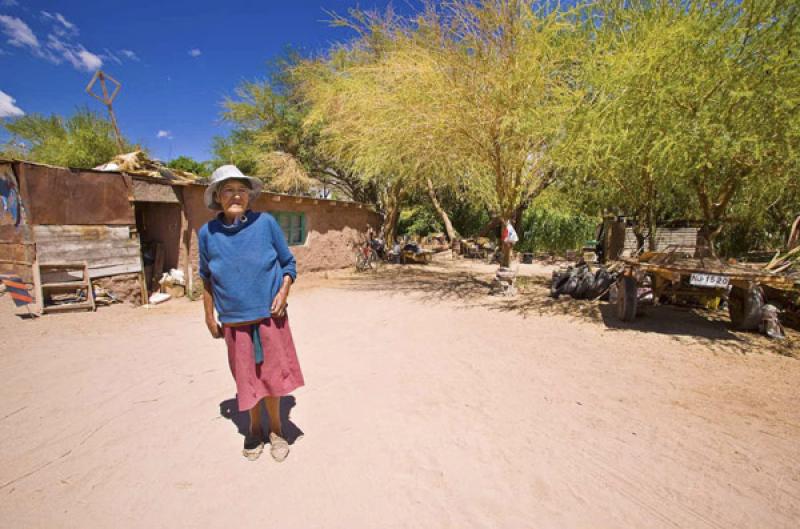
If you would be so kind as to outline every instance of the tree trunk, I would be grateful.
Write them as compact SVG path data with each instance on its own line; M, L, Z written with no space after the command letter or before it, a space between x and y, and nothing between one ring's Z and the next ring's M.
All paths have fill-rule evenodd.
M632 229L635 237L637 241L637 247L636 249L637 253L644 248L646 240L641 224L637 219L636 223L633 225Z
M436 194L431 178L426 178L428 193L434 208L442 219L444 226L446 235L448 242L451 242L457 238L457 235L453 227L448 215L441 206Z
M516 230L517 227L522 225L522 217L525 211L529 206L534 197L532 197L525 201L516 208L515 209L513 215L509 218L512 218L512 224ZM506 224L501 221L501 216L495 216L490 219L490 221L478 232L477 237L483 237L487 236L495 229L499 226L503 226Z
M391 247L394 243L397 235L397 227L401 206L403 190L402 182L398 181L391 184L387 190L384 199L386 215L384 219L384 223L381 231L387 245Z
M652 211L648 211L646 220L648 227L648 249L651 251L657 251L657 242L656 238L657 234L657 228L656 223L655 216Z
M698 234L696 257L717 257L715 246L715 240L722 230L722 226L711 228L708 222L705 221Z
M501 266L506 267L510 267L511 253L512 245L508 243L503 242L502 245Z
M400 211L399 204L396 204L387 211L387 215L383 229L383 236L388 246L392 247L397 236L397 227Z

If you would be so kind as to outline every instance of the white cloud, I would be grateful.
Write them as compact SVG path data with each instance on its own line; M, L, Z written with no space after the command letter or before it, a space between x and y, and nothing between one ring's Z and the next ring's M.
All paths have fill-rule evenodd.
M194 48L190 50L189 49L188 54L193 57L198 57L202 54L201 50L197 48Z
M105 47L103 55L102 53L99 57L105 61L113 62L119 65L123 65L123 60L127 60L137 62L141 61L140 60L136 53L131 50L125 49L118 50L114 52Z
M165 139L173 139L173 137L171 131L165 130L159 130L155 136L159 139L167 138Z
M103 60L108 60L117 64L122 64L122 60L116 55L112 52L106 48L104 50L105 53L100 56Z
M34 50L38 50L40 45L37 38L31 29L25 22L18 18L4 15L0 15L0 25L4 34L9 37L8 43L17 47L28 47Z
M139 62L138 61L140 60L136 53L134 51L126 49L121 49L119 53L130 60Z
M77 26L73 23L69 21L60 13L52 13L45 11L41 11L41 15L53 22L53 31L60 36L77 36L79 33Z
M15 0L1 0L0 3L0 7L6 7L8 8L17 6L20 4Z
M12 117L16 117L23 116L24 112L18 107L14 104L16 100L4 92L0 90L0 118Z
M87 50L80 44L75 44L62 40L57 35L49 34L47 45L48 51L47 58L58 65L64 60L71 64L75 69L92 72L102 67L103 61L101 57Z
M78 63L73 63L74 66L79 69L83 68L87 71L92 72L102 67L103 62L101 58L85 49L82 49L77 52L79 59Z
M42 10L41 15L52 23L52 32L48 34L47 40L43 46L27 24L19 18L4 15L0 15L0 29L8 38L8 43L19 48L27 47L34 56L47 60L55 64L60 64L65 61L78 70L92 72L103 66L103 56L99 55L88 50L73 38L79 34L78 27L59 13L52 13ZM111 54L111 60L122 62Z

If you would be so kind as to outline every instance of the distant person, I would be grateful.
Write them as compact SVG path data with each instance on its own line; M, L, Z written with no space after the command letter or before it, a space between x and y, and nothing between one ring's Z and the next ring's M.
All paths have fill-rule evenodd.
M285 460L289 452L289 445L283 436L280 413L280 399L305 383L298 361L286 311L288 294L296 276L296 265L280 227L271 215L250 210L249 203L257 197L262 185L259 180L243 175L235 166L225 165L215 170L204 196L207 207L221 212L201 228L198 235L199 249L199 272L204 284L204 308L207 327L214 338L224 338L227 346L229 366L236 383L239 411L249 411L250 429L245 438L243 455L253 461L263 452L265 437L261 422L261 401L265 401L269 419L269 438L271 455L277 461ZM214 314L215 308L219 317L219 324Z

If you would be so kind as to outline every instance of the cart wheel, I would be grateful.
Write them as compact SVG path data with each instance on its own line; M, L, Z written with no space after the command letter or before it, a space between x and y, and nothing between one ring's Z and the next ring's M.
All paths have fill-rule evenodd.
M758 328L761 318L761 309L764 304L764 298L759 287L754 287L747 290L740 287L733 287L730 292L728 298L729 315L733 327L738 330L754 330Z
M635 320L637 308L637 293L638 287L636 279L630 276L621 276L618 281L617 311L617 315L620 320L627 322Z

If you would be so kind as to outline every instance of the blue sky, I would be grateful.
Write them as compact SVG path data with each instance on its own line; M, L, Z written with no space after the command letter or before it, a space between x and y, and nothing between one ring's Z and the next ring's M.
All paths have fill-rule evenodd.
M171 2L163 0L54 2L17 0L0 0L0 119L11 119L20 112L69 115L81 104L105 113L105 108L83 91L98 66L124 84L114 106L123 135L146 146L154 156L166 160L184 154L200 160L209 159L212 136L226 133L226 127L219 122L220 101L242 81L266 77L267 62L291 46L306 54L324 51L330 44L353 36L347 29L329 27L327 11L343 14L351 7L385 9L388 0L292 0ZM394 1L397 11L411 11L408 1Z

